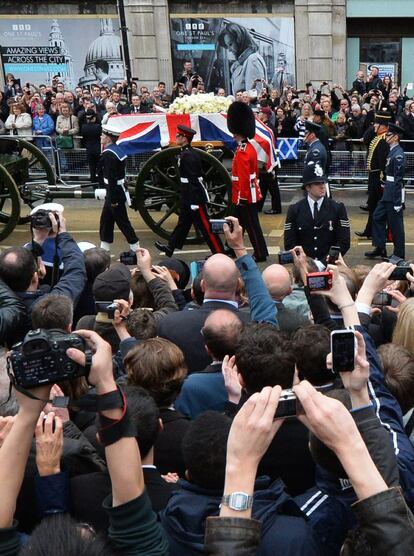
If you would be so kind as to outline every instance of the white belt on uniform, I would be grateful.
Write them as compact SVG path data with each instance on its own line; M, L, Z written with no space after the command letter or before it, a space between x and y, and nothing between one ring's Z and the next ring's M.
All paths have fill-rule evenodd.
M126 203L129 205L127 206L131 206L131 200L130 195L128 189L124 187L125 181L125 179L120 179L116 181L117 186L118 185L121 186L122 189L125 195L126 201ZM106 178L104 178L103 182L107 185L109 184L109 180Z

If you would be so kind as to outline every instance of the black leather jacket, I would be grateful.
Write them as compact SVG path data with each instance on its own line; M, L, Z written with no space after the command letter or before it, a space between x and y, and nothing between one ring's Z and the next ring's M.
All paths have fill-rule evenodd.
M0 279L0 344L10 346L19 339L19 331L25 329L26 317L27 312L25 306L15 293L2 281Z

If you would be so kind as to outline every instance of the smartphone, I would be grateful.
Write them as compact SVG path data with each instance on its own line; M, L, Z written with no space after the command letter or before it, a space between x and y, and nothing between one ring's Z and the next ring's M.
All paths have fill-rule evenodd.
M381 307L390 306L392 302L392 296L388 293L383 291L376 293L371 304L376 307Z
M230 231L233 231L233 224L232 222L225 219L210 219L209 221L211 228L212 233L223 234L224 234L224 224L228 224Z
M118 307L118 305L117 304L112 302L113 301L102 301L104 302L95 301L95 307L96 313L104 313L107 315L108 319L113 319L114 317L115 311Z
M285 389L287 390L282 390L277 409L275 414L274 419L289 419L296 418L297 415L302 412L302 407L300 402L297 398L294 392L290 389Z
M389 280L406 280L406 274L409 273L413 276L413 271L411 267L409 266L397 266L393 271L389 277Z
M354 331L350 330L336 330L331 332L331 342L332 364L332 371L336 374L343 372L353 372L355 365L356 345L357 345Z
M195 278L200 272L202 270L206 260L198 260L197 261L193 261L190 263L190 267L191 277L193 281Z
M125 251L120 254L120 261L122 264L130 266L137 265L137 256L135 252L131 251Z
M280 266L281 265L292 264L293 262L293 253L292 255L291 251L280 251L278 254L278 258Z
M340 252L340 247L338 246L331 246L328 254L327 261L328 264L336 264L334 263L338 260Z

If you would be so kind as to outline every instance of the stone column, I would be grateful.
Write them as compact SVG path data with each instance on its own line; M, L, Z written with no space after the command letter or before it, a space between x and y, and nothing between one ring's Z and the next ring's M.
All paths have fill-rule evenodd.
M312 81L316 85L323 81L346 84L346 0L295 0L295 29L297 72L297 86L302 89L307 81Z
M160 80L165 81L167 90L171 90L173 83L169 25L168 0L125 0L125 7L126 21L128 29L128 37L131 62L132 76L138 79L139 85L146 85L152 88Z

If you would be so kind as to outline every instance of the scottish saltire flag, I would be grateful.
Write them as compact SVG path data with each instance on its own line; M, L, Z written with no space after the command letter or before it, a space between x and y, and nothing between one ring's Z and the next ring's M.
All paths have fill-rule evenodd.
M232 150L235 150L236 146L231 133L227 130L227 115L222 113L208 114L153 114L139 114L119 115L111 117L106 125L108 129L120 133L118 143L122 145L127 154L141 153L158 150L174 143L178 125L184 125L192 128L197 131L192 142L220 142ZM258 154L258 160L264 163L268 172L279 162L273 132L265 125L256 118L256 135L251 141Z
M279 154L280 160L290 160L298 158L298 148L299 138L278 138L277 141L277 147Z

